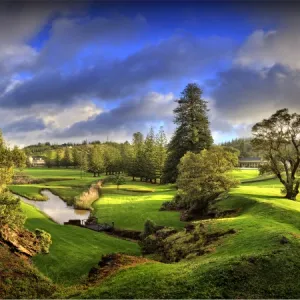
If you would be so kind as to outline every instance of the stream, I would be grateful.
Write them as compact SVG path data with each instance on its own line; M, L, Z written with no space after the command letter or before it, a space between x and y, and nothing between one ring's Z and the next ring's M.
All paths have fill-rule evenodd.
M54 195L50 190L44 190L40 193L49 199L46 201L40 201L30 200L24 197L17 195L16 196L26 203L33 205L50 217L54 221L60 224L64 224L64 222L69 222L67 221L77 219L83 220L88 219L89 215L90 215L90 211L86 210L74 209L74 206L69 206L58 196Z

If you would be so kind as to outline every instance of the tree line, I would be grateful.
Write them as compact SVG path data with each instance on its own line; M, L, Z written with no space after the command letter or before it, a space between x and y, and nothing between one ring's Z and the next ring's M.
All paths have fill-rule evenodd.
M146 136L139 132L133 133L132 142L119 143L111 142L102 143L98 142L90 143L84 143L71 146L57 148L46 151L43 156L48 167L78 168L83 172L87 171L93 173L95 177L103 173L107 175L126 173L134 179L138 178L142 181L150 182L154 183L161 179L166 158L167 137L162 126L156 134L152 127Z

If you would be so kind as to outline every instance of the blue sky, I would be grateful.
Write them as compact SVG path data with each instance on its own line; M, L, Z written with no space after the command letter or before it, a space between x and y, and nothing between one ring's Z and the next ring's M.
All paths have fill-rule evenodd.
M197 82L201 87L210 109L209 116L213 135L216 143L236 137L249 136L254 123L283 107L287 107L292 111L299 111L300 61L298 51L300 44L298 7L296 3L245 2L189 1L146 2L142 1L127 2L123 1L28 2L2 3L0 7L0 30L2 41L0 48L0 127L11 144L23 145L46 141L57 142L91 140L95 139L106 140L107 136L112 140L121 141L130 140L134 131L148 132L150 126L158 127L163 123L169 138L174 130L172 110L175 106L174 101L189 82Z

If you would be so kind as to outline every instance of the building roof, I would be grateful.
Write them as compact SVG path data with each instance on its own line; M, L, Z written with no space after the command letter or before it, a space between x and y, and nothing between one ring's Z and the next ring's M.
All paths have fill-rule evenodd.
M41 159L45 159L45 157L43 156L31 156L33 160L34 158L34 160Z
M262 162L262 159L258 157L242 157L244 158L239 158L239 161L242 162Z

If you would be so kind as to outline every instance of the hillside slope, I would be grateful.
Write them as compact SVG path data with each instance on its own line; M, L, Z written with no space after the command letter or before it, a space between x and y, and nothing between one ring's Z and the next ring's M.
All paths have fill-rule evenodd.
M26 258L23 258L12 253L6 245L0 242L0 299L12 298L49 298L57 288L50 281L39 273L30 263Z
M300 202L283 199L280 193L280 185L275 179L263 182L244 184L233 190L228 198L218 203L219 210L235 210L235 214L225 218L213 219L200 221L209 232L213 232L234 229L237 233L225 236L206 248L208 254L183 260L177 263L167 264L156 262L141 265L130 269L122 270L99 285L93 286L86 290L69 296L79 298L300 298L300 287L298 283L300 279Z

